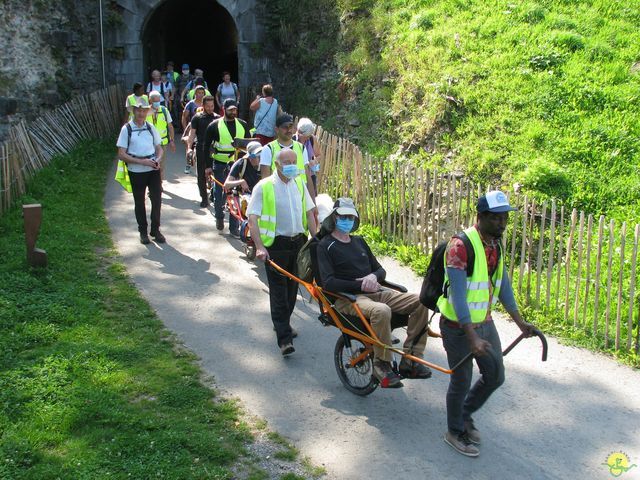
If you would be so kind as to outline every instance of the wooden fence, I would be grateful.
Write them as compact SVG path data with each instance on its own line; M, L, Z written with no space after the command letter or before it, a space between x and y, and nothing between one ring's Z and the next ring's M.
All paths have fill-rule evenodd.
M69 153L80 141L91 138L103 138L113 134L121 127L124 111L124 90L119 86L115 85L74 99L51 111L45 112L33 122L27 123L23 121L11 127L8 139L0 144L0 215L10 207L15 198L23 194L28 180L37 171L49 163L54 156Z
M640 295L636 291L638 272L637 258L640 235L640 224L628 222L619 223L562 206L555 201L539 204L525 196L506 191L517 210L510 216L508 229L503 238L504 252L515 290L521 301L604 342L605 348L639 350ZM322 145L323 159L318 191L329 193L332 197L349 196L354 199L364 222L378 228L382 234L402 244L416 246L424 255L430 255L438 243L475 222L475 200L492 186L477 184L460 175L448 175L414 166L408 162L375 158L364 154L351 142L326 132L318 126L317 133Z

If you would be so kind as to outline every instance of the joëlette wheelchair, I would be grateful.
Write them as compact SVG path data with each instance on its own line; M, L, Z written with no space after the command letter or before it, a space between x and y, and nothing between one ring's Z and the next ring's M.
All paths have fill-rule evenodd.
M319 283L319 278L316 253L319 240L315 239L310 243L311 262L314 280L310 283L305 281L283 269L272 261L268 260L269 264L281 274L297 282L306 289L314 300L318 302L320 309L319 321L325 326L336 326L341 332L334 349L334 363L339 379L350 392L360 396L370 395L378 386L380 381L373 375L373 345L390 350L393 354L392 369L399 375L399 359L404 357L445 374L451 374L464 363L471 360L472 356L471 352L450 369L407 353L395 346L400 340L394 340L394 345L387 345L381 342L373 330L370 324L356 303L356 296L352 294L331 292L323 289ZM345 299L353 303L357 316L343 314L335 308L334 303L337 298ZM408 315L392 313L391 330L408 325ZM547 360L547 342L543 333L536 329L535 334L542 342L542 362ZM407 289L403 286L387 281L380 283L383 287L406 293ZM521 334L502 352L506 356L526 335ZM421 333L427 335L428 331Z
M225 189L226 197L226 208L230 214L238 220L240 238L243 243L243 247L244 253L248 260L254 260L256 255L256 247L251 237L248 220L246 213L247 203L238 187L229 190ZM233 144L235 150L234 154L233 161L229 162L226 176L230 168L238 159L242 153L246 153L246 149L248 144L253 141L259 141L255 138L250 138L246 139L234 139ZM211 183L209 187L211 191L210 196L213 202L213 183L217 184L224 189L224 185L217 180L212 174L209 179Z

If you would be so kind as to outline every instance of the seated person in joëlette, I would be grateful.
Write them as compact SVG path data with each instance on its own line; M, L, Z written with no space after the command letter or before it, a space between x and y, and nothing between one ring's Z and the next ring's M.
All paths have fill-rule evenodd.
M238 186L243 193L250 193L256 184L260 181L261 177L259 169L260 157L260 153L263 148L259 141L248 142L246 155L235 162L232 166L224 184L225 189L229 190Z
M425 349L428 332L428 310L421 303L417 294L403 293L383 287L379 283L384 281L386 273L363 238L349 233L357 229L359 224L359 216L351 198L340 198L335 202L333 210L323 223L324 229L330 233L321 239L317 249L317 261L322 287L330 292L344 292L356 295L356 303L370 323L374 332L385 345L392 345L391 322L392 313L405 314L409 315L406 340L403 346L405 352L421 358ZM374 345L374 374L383 388L395 388L402 387L401 377L425 379L431 377L431 370L423 365L403 358L399 366L399 370L402 377L394 372L391 366L392 352L387 349ZM349 315L358 315L352 304L348 299L337 298L334 305L339 312Z

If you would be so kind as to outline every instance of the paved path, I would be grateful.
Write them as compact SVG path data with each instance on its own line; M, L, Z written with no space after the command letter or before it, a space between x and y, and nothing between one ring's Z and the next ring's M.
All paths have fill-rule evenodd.
M238 240L215 230L211 209L200 209L194 175L183 175L183 154L169 155L163 200L162 229L168 240L167 244L142 246L138 240L131 197L114 181L107 182L106 209L115 242L132 278L169 329L176 333L202 360L202 366L226 394L240 399L247 410L267 420L270 427L292 440L314 463L326 466L329 478L350 479L441 479L477 479L612 478L603 463L612 451L625 451L633 463L640 464L640 373L599 355L561 345L549 338L549 361L541 364L538 340L524 341L505 359L507 381L475 418L484 440L480 458L467 460L441 441L446 425L444 400L449 377L438 373L428 381L406 381L403 390L378 390L364 399L351 394L341 385L333 366L333 350L338 330L320 325L316 318L316 307L300 300L292 321L301 334L295 343L297 354L285 360L281 357L272 332L264 267L245 260ZM390 278L417 290L420 282L410 271L385 258ZM445 363L442 345L431 338L427 357L439 364ZM498 327L505 345L518 334L516 327L501 320ZM640 478L640 466L626 473L620 478Z

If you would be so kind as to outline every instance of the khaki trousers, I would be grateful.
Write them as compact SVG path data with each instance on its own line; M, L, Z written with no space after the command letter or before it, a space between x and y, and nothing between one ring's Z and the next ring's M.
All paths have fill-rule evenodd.
M392 313L408 314L407 337L403 346L403 351L422 358L425 348L428 335L426 329L428 322L428 309L421 304L417 294L403 293L392 290L382 290L384 291L368 294L356 294L356 302L362 312L371 324L373 330L381 341L387 345L391 345L391 321ZM344 314L351 315L358 315L350 301L338 298L335 303L335 307ZM386 361L392 361L392 353L385 348L374 346L374 357ZM413 346L414 341L422 331L422 334Z

